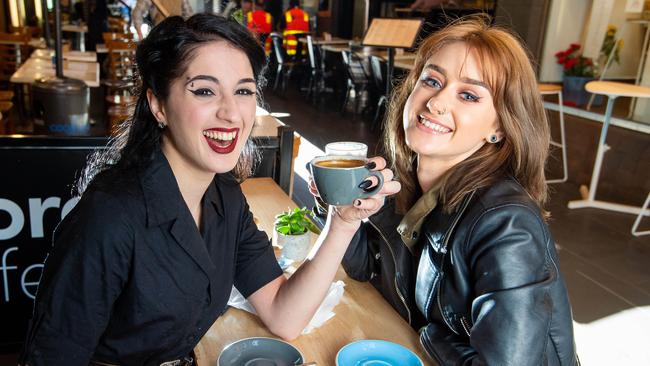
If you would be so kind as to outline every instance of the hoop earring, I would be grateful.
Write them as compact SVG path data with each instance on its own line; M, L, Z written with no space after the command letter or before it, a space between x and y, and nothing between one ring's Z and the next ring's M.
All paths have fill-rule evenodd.
M498 136L496 134L492 134L494 135L491 135L489 139L489 143L495 144L495 143L499 142Z
M158 123L158 128L162 130L163 129L167 126L166 125L164 122L160 121Z

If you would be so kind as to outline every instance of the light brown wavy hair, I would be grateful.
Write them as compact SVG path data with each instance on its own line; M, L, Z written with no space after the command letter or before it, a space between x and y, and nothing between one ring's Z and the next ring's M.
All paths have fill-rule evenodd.
M406 101L419 80L421 73L429 58L444 47L452 43L461 42L467 45L468 51L475 56L481 68L483 81L490 87L497 116L497 124L504 137L496 144L486 143L472 155L449 170L440 180L439 200L447 214L456 211L466 195L477 189L488 186L504 176L512 175L538 204L542 208L547 198L547 186L545 182L544 168L547 157L550 139L546 116L529 55L515 36L507 30L490 25L490 17L483 15L462 18L424 39L419 47L415 61L415 66L393 93L384 125L384 147L391 167L403 186L396 198L397 211L405 213L422 194L416 175L417 169L416 153L407 146L403 126L403 113Z

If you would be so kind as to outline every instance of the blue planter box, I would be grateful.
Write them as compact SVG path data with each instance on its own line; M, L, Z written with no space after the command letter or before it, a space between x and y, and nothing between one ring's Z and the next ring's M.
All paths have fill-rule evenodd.
M563 100L565 105L572 106L582 107L588 104L591 93L588 93L585 89L585 84L596 79L592 77L569 76L565 75L563 78ZM596 95L592 104L592 106L598 106L602 105L604 99L602 95Z

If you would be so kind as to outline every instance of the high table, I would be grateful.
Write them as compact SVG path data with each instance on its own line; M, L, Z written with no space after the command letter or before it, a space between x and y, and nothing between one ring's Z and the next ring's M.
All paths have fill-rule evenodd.
M83 52L81 51L63 51L63 58L64 60L80 62L97 62L97 56L96 52L88 51ZM51 49L39 49L34 51L33 51L30 57L32 57L49 60L51 61L55 54L55 51Z
M21 83L30 84L41 78L48 76L54 76L56 73L55 68L50 59L31 56L11 77L10 80L13 83ZM99 62L85 62L65 61L63 67L64 76L84 81L90 87L98 87L100 84L99 74L100 76Z
M316 361L319 366L334 365L338 349L351 342L362 339L381 339L401 344L416 353L425 364L435 364L421 349L418 334L398 314L369 283L351 280L340 267L335 279L345 281L345 292L340 302L333 310L336 315L318 328L290 342L302 352L308 362ZM261 322L258 317L239 309L229 308L212 326L194 349L197 366L215 366L220 353L225 346L237 340L249 337L274 337ZM271 178L253 178L247 180L241 185L258 226L268 234L272 234L274 217L279 212L296 207L294 203Z
M650 210L643 208L596 200L595 197L602 164L605 153L610 148L606 143L606 138L615 99L618 97L650 98L650 87L645 87L617 82L597 81L593 81L586 84L585 88L589 93L604 95L608 98L605 115L602 127L595 161L589 189L588 196L581 200L570 201L567 206L571 209L582 208L596 208L644 216L650 216Z

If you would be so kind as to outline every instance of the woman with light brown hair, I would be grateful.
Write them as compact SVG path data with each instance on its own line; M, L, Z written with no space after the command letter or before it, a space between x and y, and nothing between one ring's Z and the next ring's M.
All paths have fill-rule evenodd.
M547 196L544 169L549 143L547 121L528 55L517 39L507 31L490 25L486 17L463 18L425 39L419 47L414 68L394 93L385 124L385 145L389 161L403 189L358 231L344 258L344 268L352 278L371 281L395 308L420 334L423 347L440 365L572 365L578 363L573 337L571 310L554 243L545 221L547 215L543 208Z

